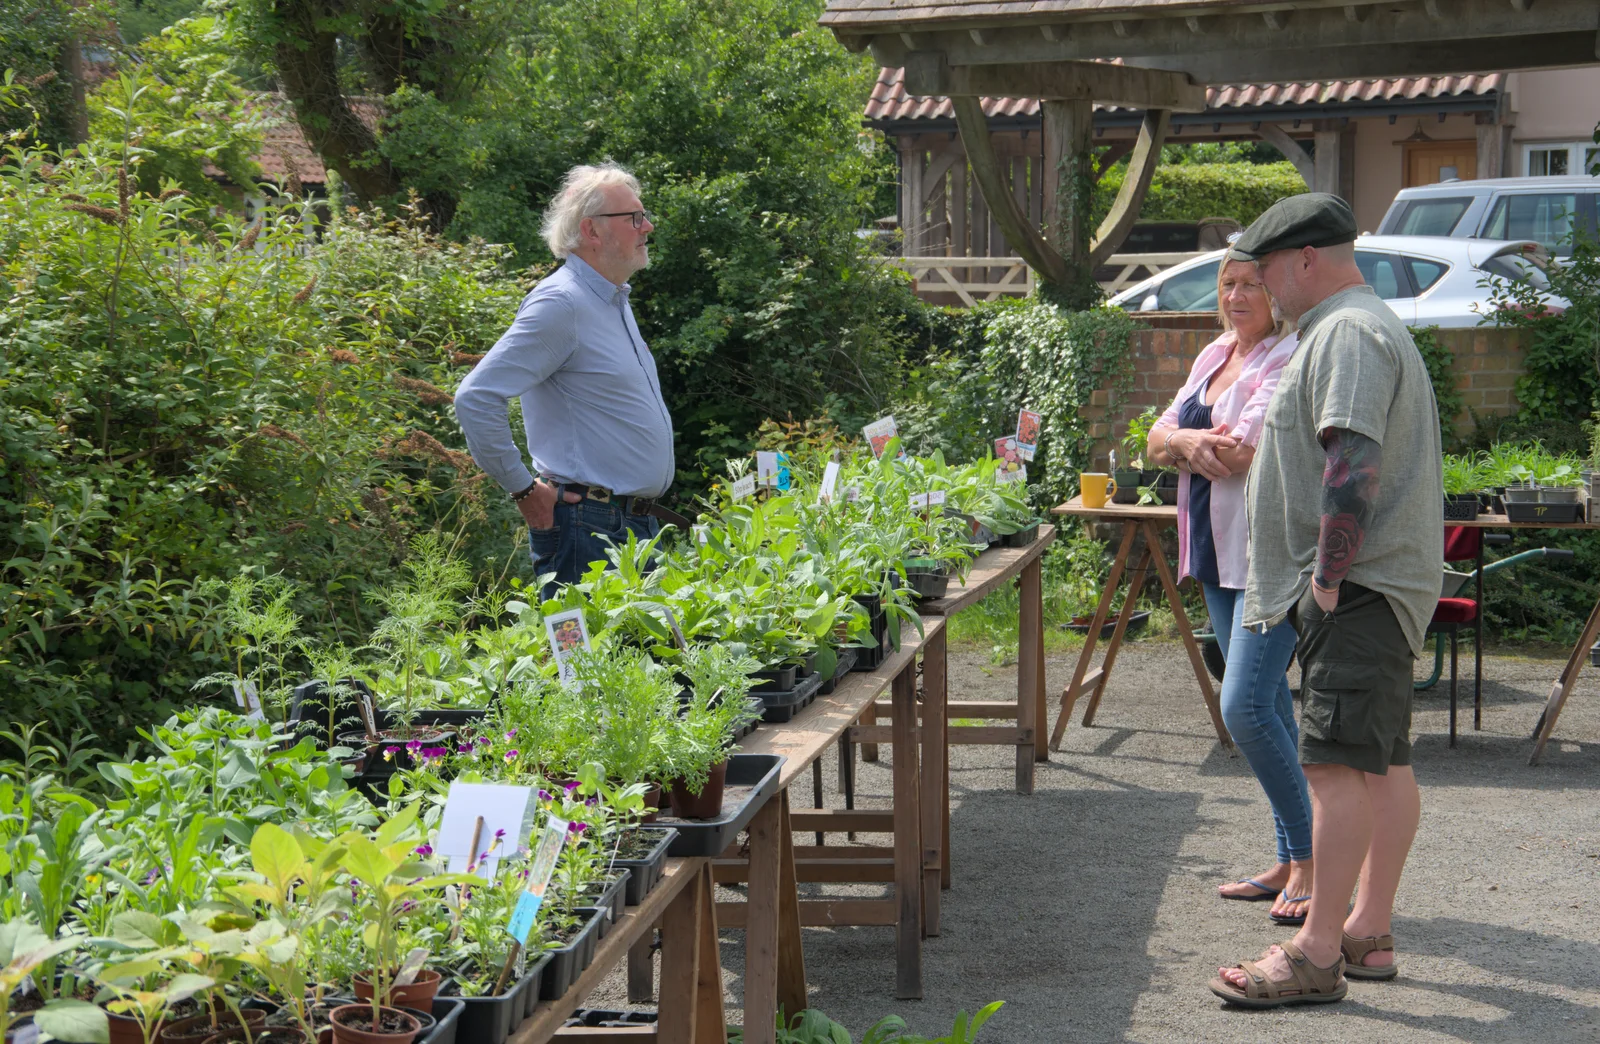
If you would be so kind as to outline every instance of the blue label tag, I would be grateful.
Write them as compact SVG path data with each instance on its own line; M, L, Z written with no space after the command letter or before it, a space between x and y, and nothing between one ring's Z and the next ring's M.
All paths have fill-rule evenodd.
M508 931L520 945L526 946L530 934L536 922L538 912L542 904L543 894L537 894L524 890L519 896L508 926Z

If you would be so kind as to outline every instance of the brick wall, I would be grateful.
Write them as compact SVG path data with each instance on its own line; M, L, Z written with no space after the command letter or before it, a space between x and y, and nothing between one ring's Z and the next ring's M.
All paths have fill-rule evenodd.
M1103 440L1101 455L1125 434L1127 421L1151 405L1164 410L1183 386L1199 352L1221 333L1214 313L1174 313L1139 318L1153 327L1134 334L1131 345L1134 362L1133 390L1123 408L1113 417L1105 417L1108 394L1104 390L1095 394L1092 433ZM1455 421L1458 436L1468 435L1472 427L1471 410L1481 415L1516 412L1515 383L1523 371L1526 342L1520 331L1491 329L1440 330L1438 339L1453 353L1458 387L1462 393L1464 409Z

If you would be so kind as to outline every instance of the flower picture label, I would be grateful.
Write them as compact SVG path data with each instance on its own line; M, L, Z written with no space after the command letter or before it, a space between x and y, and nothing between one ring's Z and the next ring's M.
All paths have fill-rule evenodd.
M562 682L571 682L575 675L569 660L579 650L589 651L590 641L582 609L571 609L545 618L546 629L553 656L557 662Z
M1037 412L1022 408L1019 412L1015 441L1016 448L1022 460L1031 461L1035 458L1042 420L1041 415Z
M758 481L761 485L787 491L791 486L791 474L789 466L789 459L786 453L773 451L757 451L756 456Z
M898 437L897 425L892 415L888 415L864 426L863 432L868 440L875 458L880 458L888 444Z
M453 873L472 872L492 881L494 871L503 855L515 852L531 829L531 821L537 807L531 787L495 784L457 782L450 785L435 844L436 852L447 857L449 871Z
M547 821L536 844L525 887L519 896L506 929L519 945L525 945L534 926L563 844L568 834L570 824L566 821L552 816Z
M756 485L756 475L747 474L734 481L730 488L730 495L735 502L751 497L755 493Z
M997 485L1004 485L1016 483L1025 483L1027 479L1027 470L1025 465L1019 465L1013 469L1001 469L997 471L995 479Z

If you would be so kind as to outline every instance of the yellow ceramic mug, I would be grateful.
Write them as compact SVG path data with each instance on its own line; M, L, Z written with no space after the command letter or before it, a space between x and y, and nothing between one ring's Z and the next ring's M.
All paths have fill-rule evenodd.
M1109 500L1117 491L1117 484L1108 473L1080 473L1080 483L1082 502L1086 508L1104 508Z

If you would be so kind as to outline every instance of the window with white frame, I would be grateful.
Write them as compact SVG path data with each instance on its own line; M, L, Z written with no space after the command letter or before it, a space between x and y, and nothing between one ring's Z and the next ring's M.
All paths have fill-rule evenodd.
M1529 144L1524 146L1524 172L1526 176L1551 176L1589 174L1600 174L1600 146L1591 141Z

